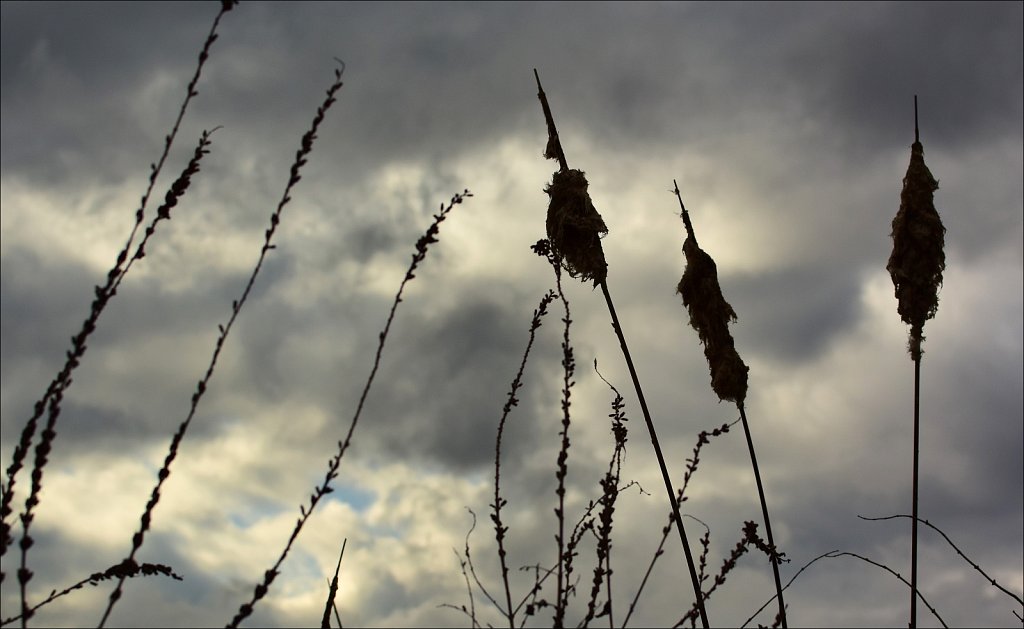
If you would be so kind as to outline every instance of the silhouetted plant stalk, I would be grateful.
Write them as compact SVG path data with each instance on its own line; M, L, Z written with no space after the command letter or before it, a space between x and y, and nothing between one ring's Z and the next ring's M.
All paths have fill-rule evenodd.
M560 437L561 441L556 463L556 472L558 505L555 509L558 526L556 537L558 548L556 599L555 603L554 626L561 629L564 625L569 593L572 588L568 585L572 572L572 563L578 538L572 534L567 544L565 534L565 480L568 470L567 462L570 445L569 430L571 423L571 390L574 384L575 360L570 338L571 315L569 303L564 293L561 281L561 261L557 253L549 247L547 241L540 241L533 246L535 252L546 257L551 264L555 274L557 294L563 305L564 315L563 339L561 345L563 356L561 363L563 370L563 382L561 406L562 414Z
M743 527L743 537L734 547L715 576L712 585L704 594L704 599L709 599L716 589L725 583L727 576L736 566L738 561L752 546L771 556L773 551L769 544L757 535L757 523L748 520ZM695 604L686 615L673 625L677 627L687 622L694 624L698 615L698 609ZM783 617L781 611L773 626L778 626Z
M126 562L135 562L135 556L143 544L145 535L151 525L152 514L159 500L162 486L170 474L170 467L177 455L179 447L197 411L199 403L206 391L214 373L217 361L230 332L251 291L268 253L277 246L271 244L286 204L291 200L290 191L301 179L300 171L312 149L317 131L331 105L335 102L335 94L343 84L341 80L342 70L335 69L335 81L327 91L327 97L318 108L311 127L302 137L300 148L290 169L290 176L279 203L270 217L270 227L265 231L264 240L258 260L240 298L233 301L231 314L227 323L218 327L220 333L204 377L198 382L196 391L191 398L190 410L173 437L163 465L158 474L158 480L142 515L140 529L132 536L132 546ZM104 626L114 606L122 594L124 578L121 578L110 596L107 607L100 622L100 627Z
M467 536L465 552L461 555L456 551L470 598L470 607L447 604L442 605L462 612L478 627L470 574L483 595L504 615L514 629L516 614L526 605L526 617L534 615L537 609L551 604L545 599L538 599L537 595L548 576L562 572L562 586L556 586L556 601L561 601L563 625L569 597L576 585L569 585L573 559L578 553L576 549L588 530L597 538L597 561L587 616L581 623L584 627L594 618L611 614L611 576L610 557L612 522L616 499L620 492L634 483L619 488L621 463L626 441L624 402L616 389L608 383L617 396L612 403L612 429L615 445L608 471L600 483L603 495L595 501L591 501L567 538L564 531L564 511L560 514L558 539L562 539L556 564L539 576L541 568L537 566L538 576L530 592L514 607L508 579L507 556L504 541L509 528L502 522L501 511L508 502L500 494L500 468L502 436L511 410L519 401L516 395L522 385L522 379L538 328L552 301L558 297L567 306L560 282L561 265L545 239L531 246L535 252L549 261L555 273L558 291L548 291L534 311L527 346L512 384L499 424L496 445L495 501L491 505L505 596L504 606L498 603L479 579L471 558L469 539L476 525L476 514L470 509L474 521ZM568 439L565 434L567 426L563 417L562 443L556 474L560 482L558 496L564 495L564 474L567 470ZM574 362L566 330L563 334L563 370ZM574 383L571 376L574 366L563 384L563 413L567 412L567 392ZM596 598L603 583L608 589L608 600L598 611ZM561 320L568 326L568 314ZM601 509L597 516L593 514L599 505ZM565 506L560 503L557 513Z
M321 629L330 629L330 613L333 608L338 620L339 627L341 627L340 614L339 616L335 604L335 600L338 588L338 578L341 563L347 543L347 538L344 538L336 568L336 571L332 581L330 582L329 591L321 624Z
M892 279L898 304L898 311L903 321L911 326L908 349L914 363L914 412L913 443L911 585L913 593L917 585L918 488L920 412L920 372L924 323L936 315L938 304L938 289L942 282L942 273L945 268L944 243L945 229L934 206L933 196L939 185L925 164L923 156L923 146L920 141L917 117L917 98L915 95L915 139L907 172L904 178L899 210L892 222L893 249L887 267ZM911 595L910 627L916 627L916 597Z
M789 588L802 573L815 563L823 559L829 559L847 556L859 559L869 564L883 569L894 576L906 585L911 585L902 576L894 571L889 567L857 554L837 550L833 550L817 556L809 561L796 572L783 588L784 591ZM763 604L739 627L744 628L753 621L755 617L776 599L778 595L774 595ZM943 627L947 626L945 622L934 608L928 602L923 595L917 592L921 599Z
M1020 605L1024 608L1024 598L1010 591L1001 585L975 562L971 559L952 541L946 533L926 519L920 519L919 522L924 524L942 536L949 545L973 568L978 572L993 586L1016 601ZM899 514L890 516L872 518L857 515L859 519L870 521L880 521L898 518L913 518L913 516L904 514Z
M614 450L607 470L600 482L603 494L599 500L601 505L595 535L597 539L596 548L596 558L593 574L591 591L586 615L581 625L586 628L591 620L605 616L609 618L609 626L614 627L611 556L613 519L616 502L621 490L619 486L621 475L621 468L628 431L624 423L629 420L624 411L625 404L624 399L617 389L597 370L597 362L595 358L594 367L599 376L615 394L611 404L612 433L614 440ZM607 599L599 611L597 608L597 599L603 584L605 588Z
M501 510L508 502L500 496L500 486L501 444L505 425L512 408L518 405L519 399L515 396L522 385L522 378L536 335L536 331L541 325L542 317L547 314L547 308L556 296L553 291L549 291L542 298L538 306L534 311L529 332L529 339L517 372L512 382L499 422L495 446L495 472L494 503L490 505L493 510L491 519L495 527L496 540L506 600L505 612L511 629L515 628L515 623L508 577L507 554L503 541L509 528L502 523Z
M778 564L783 555L778 552L774 542L766 500L751 433L744 406L749 368L745 365L735 348L728 324L737 318L734 309L724 298L718 281L716 264L712 258L699 247L688 213L683 203L678 186L674 180L674 191L679 202L687 236L683 248L687 266L677 288L688 311L690 325L697 331L709 365L712 388L721 400L732 400L737 406L743 426L758 492L768 541L768 554L772 566L779 606L779 616L783 627L788 627Z
M625 359L651 439L676 521L690 574L694 594L703 626L708 627L707 614L703 604L700 587L695 566L679 511L679 507L651 417L606 283L607 267L600 241L601 234L608 232L587 193L587 182L582 171L569 169L548 102L535 69L538 92L547 125L548 139L544 156L559 161L560 170L554 174L552 183L546 190L550 197L546 226L553 250L563 259L563 264L570 275L601 286L616 335Z
M469 543L469 540L477 524L477 517L475 513L472 509L466 508L472 518L472 524L466 535L464 550L464 561L461 561L464 576L467 565L474 581L481 592L494 607L500 610L501 606L495 597L491 595L480 579L476 572L472 561ZM471 610L467 613L463 605L462 611L468 615L471 619L474 627L480 626L475 615L475 604L470 587L470 598ZM513 616L521 608L522 604L512 612ZM467 576L467 587L469 585Z
M817 556L809 561L796 572L782 589L787 590L800 575L812 565L822 559L829 559L843 557L851 557L885 570L909 587L936 618L943 627L947 626L945 622L935 609L927 600L921 592L913 588L910 583L898 573L887 566L856 553L833 550ZM1020 605L1024 606L1024 599L1003 587L960 549L949 537L945 532L927 520L919 521L935 531L970 565L977 571L992 585L1014 600ZM860 519L868 521L879 521L900 518L912 518L911 515L899 514L891 516L871 518L857 515ZM749 617L740 627L745 627L777 597L773 596ZM1013 612L1020 621L1021 615L1014 610Z
M201 52L195 73L187 88L186 95L171 131L166 137L163 151L157 162L151 165L148 185L135 216L135 221L125 245L118 255L115 264L108 273L105 285L95 287L90 313L78 334L72 337L72 347L66 354L66 362L48 386L42 397L34 404L34 412L25 425L12 455L12 461L6 470L7 482L3 485L0 509L0 558L13 542L9 517L13 513L12 504L16 479L34 439L39 420L49 408L50 435L41 437L52 442L54 426L61 409L60 403L64 393L71 385L73 371L79 366L87 349L87 340L96 327L97 321L134 261L143 257L143 245L139 246L135 255L128 261L128 255L137 232L144 220L146 205L175 139L182 120L192 98L198 94L196 86L212 45L217 38L216 29L223 14L238 2L226 0L214 20ZM183 175L185 182L181 188L182 176L173 184L161 208L168 212L188 188L188 179ZM156 222L162 218L170 218L159 213L147 231L144 243L151 235ZM21 578L31 579L31 573L20 572ZM195 164L197 172L198 161L194 157L188 168ZM5 573L0 569L0 584L5 579ZM50 403L53 397L57 398L57 404ZM40 445L46 453L50 448ZM204 140L208 138L208 133L204 132Z
M279 569L306 522L312 514L320 500L329 493L334 492L330 482L337 477L341 460L351 443L352 437L379 366L382 353L398 305L402 300L402 294L407 283L415 277L414 272L425 259L430 244L438 242L439 226L447 217L455 205L462 203L465 198L474 196L468 189L454 195L447 206L441 205L439 213L433 216L434 220L424 235L419 238L415 246L416 252L412 254L412 260L396 294L383 330L379 335L378 345L373 366L364 387L345 439L338 442L338 452L329 460L327 472L322 483L316 487L310 496L308 506L300 505L300 515L283 551L271 569L265 571L263 581L255 587L253 595L249 602L242 604L228 626L236 627L251 614L257 602L264 597L275 578L280 574ZM339 81L336 85L340 88L340 72ZM305 137L302 146L306 146Z
M699 457L702 447L710 442L710 438L719 436L728 432L731 426L740 421L738 419L730 424L725 424L710 431L701 431L698 436L698 440L693 450L693 456L686 460L686 469L683 483L677 492L676 501L680 504L688 499L685 492L699 464ZM670 511L667 517L667 523L662 529L662 536L635 594L621 627L626 627L652 573L656 562L664 552L664 546L673 527L675 520L674 513ZM698 578L698 582L703 584L706 578L704 574L708 549L708 532L702 540L703 551L701 555ZM686 515L704 525L708 529L704 523L692 516Z
M474 629L479 626L475 612L475 601L472 588L467 570L468 560L463 558L455 548L452 548L453 552L459 562L461 571L466 585L467 593L470 603L469 610L465 605L459 606L448 603L442 603L440 607L446 607L454 609L463 613L470 619L471 625ZM468 533L465 546L467 554L469 550Z
M24 623L33 616L33 608L28 607L26 587L33 575L27 564L28 549L34 544L29 530L34 519L34 509L38 506L44 472L56 435L56 423L61 411L61 405L66 387L57 387L48 400L47 421L40 435L40 441L36 448L33 468L31 476L32 483L30 493L26 500L24 511L19 516L23 531L19 546L21 550L21 563L18 573L22 603L22 617ZM191 159L185 169L166 194L164 203L159 206L156 217L145 231L145 235L125 268L118 273L108 275L108 285L94 288L96 295L90 318L83 329L94 329L96 319L114 294L133 262L144 257L145 245L155 232L156 226L160 221L171 219L170 211L185 194L190 185L192 176L199 172L200 161L209 151L211 132L204 131ZM85 350L85 336L80 335L73 340L82 354Z
M150 576L163 575L182 582L182 577L174 572L170 566L150 563L137 564L133 562L122 562L101 572L97 572L60 591L53 590L47 598L31 607L30 611L34 613L44 606L87 585L97 586L104 581L121 577L131 578L141 576ZM23 619L23 614L0 620L0 626L4 626L18 620Z
M900 574L888 566L856 553L835 551L828 554L825 558L851 557L877 567L889 573L911 589L911 594L915 600L919 598L932 613L943 627L949 627L937 611L927 600L922 593L918 590Z

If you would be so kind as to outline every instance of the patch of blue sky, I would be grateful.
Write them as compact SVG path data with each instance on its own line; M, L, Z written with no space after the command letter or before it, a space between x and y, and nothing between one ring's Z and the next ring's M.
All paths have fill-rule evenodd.
M346 504L358 513L363 513L376 501L377 497L374 492L366 489L343 485L335 488L333 492L328 495L327 499L332 500L336 500Z
M232 524L242 529L247 529L257 522L273 517L288 509L278 503L273 502L269 500L252 497L250 502L243 507L236 511L231 512L228 517Z
M298 594L307 591L310 584L316 584L316 589L320 589L319 584L323 582L324 576L320 563L314 555L305 551L299 551L289 558L288 569L290 575L299 579L289 579L285 582L282 591L291 594Z

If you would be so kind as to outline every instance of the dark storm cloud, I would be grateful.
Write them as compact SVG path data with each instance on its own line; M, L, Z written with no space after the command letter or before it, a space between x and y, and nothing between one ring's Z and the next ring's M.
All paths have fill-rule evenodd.
M751 352L762 352L774 359L799 363L816 359L829 343L857 322L861 307L858 285L860 278L853 273L839 269L806 268L781 270L755 275L731 276L728 280L728 292L743 296L732 305L742 313L742 337L749 345Z
M463 471L492 464L497 427L511 382L526 346L531 313L522 308L508 308L508 303L487 291L468 287L458 300L427 316L417 312L404 312L388 351L390 364L381 369L381 377L387 379L387 393L378 392L370 410L377 416L373 421L374 439L380 441L388 454L402 459L421 458ZM510 414L509 432L502 441L506 456L516 457L529 450L538 433L533 428L539 409L550 402L551 393L544 388L553 368L557 368L556 356L559 351L550 334L556 320L549 314L537 336L524 377L525 386L517 394L520 403Z
M11 375L14 365L34 357L54 359L61 356L67 347L67 339L75 334L88 314L87 301L91 294L90 283L98 280L85 270L55 256L48 256L27 247L13 246L5 257L0 274L0 291L2 307L0 320L4 341L1 351L4 379Z
M808 111L820 110L833 128L847 134L850 141L859 148L906 143L912 114L912 95L920 95L923 139L938 141L954 150L980 145L1009 134L1020 135L1022 126L1022 66L1019 24L1024 17L1020 3L897 3L881 5L836 5L827 11L836 28L813 33L813 44L790 50L791 67L804 74Z
M38 78L27 54L41 41L51 41L53 59L75 76L93 75L98 68L101 83L93 84L97 89L107 88L149 70L157 60L186 64L192 62L170 56L158 46L152 46L154 34L169 43L180 38L191 40L180 43L185 50L195 50L196 38L203 35L195 31L194 24L199 20L212 18L215 13L213 4L193 7L179 3L151 3L147 5L125 4L117 2L75 3L47 3L14 2L3 4L3 32L4 48L13 52L3 58L4 89L24 89Z
M204 37L196 19L205 20L208 11L173 3L150 6L114 3L69 3L65 4L3 3L3 116L2 131L4 136L2 166L5 173L19 173L43 179L52 185L78 178L98 145L155 146L151 159L155 160L159 140L166 131L145 128L148 121L125 109L146 82L157 77L153 67L187 77ZM91 177L115 178L132 171L138 160L125 150L102 162L91 161ZM186 79L175 85L181 99ZM29 102L24 98L32 92L42 97ZM169 125L173 118L167 115L162 125ZM99 28L80 28L86 22ZM130 20L131 30L123 27Z
M103 449L117 451L139 441L163 440L186 415L189 390L202 374L197 356L147 352L150 343L209 332L229 315L230 298L244 287L244 278L230 273L225 276L210 276L194 285L195 290L176 293L165 290L160 284L129 275L100 318L79 370L65 398L58 433L65 440L61 447L88 452ZM104 278L52 253L42 258L36 252L18 247L3 259L2 316L5 340L2 351L5 381L19 381L18 387L5 390L3 416L29 418L33 404L63 364L70 337L78 333L89 314L92 287ZM106 398L80 398L80 382L126 377L125 385ZM251 298L256 302L281 271L279 266L267 269L264 284L254 287ZM139 362L131 373L118 372L125 355ZM8 371L11 366L38 363L37 371ZM196 372L186 375L180 368L192 363ZM16 423L4 421L5 438ZM130 412L118 407L124 402L135 408ZM209 353L213 351L213 334L205 334L210 338Z
M803 5L650 5L641 10L612 5L505 3L438 5L360 3L323 6L292 3L286 6L256 4L226 16L202 83L194 114L205 128L224 123L244 134L248 120L264 115L300 120L325 84L332 56L342 57L348 65L337 124L344 142L324 150L343 160L339 174L356 178L379 160L396 157L437 159L466 145L483 145L519 128L531 129L543 140L543 128L531 72L536 66L546 82L557 120L569 131L582 124L595 139L619 150L655 143L682 150L696 142L743 133L755 123L782 118L817 122L854 151L907 144L912 94L924 97L926 138L955 146L1021 130L1021 63L1016 53L1020 4L859 5L810 7ZM159 64L186 79L211 12L175 5L10 8L5 3L5 25L24 21L30 26L4 32L6 106L5 135L23 137L14 147L5 142L4 169L30 169L54 143L82 152L126 122L115 113L130 92L150 77L143 69ZM43 42L72 93L44 105L23 103L15 96L50 66L29 69ZM174 110L169 106L157 129L133 128L134 145L148 134L156 142ZM127 11L144 26L122 34L118 11ZM106 25L98 31L73 28L88 15ZM582 55L592 70L581 73L578 60ZM25 124L31 107L41 122ZM282 143L284 131L264 130ZM352 159L348 146L359 146L358 159Z
M1020 455L1020 446L1024 441L1024 411L1021 406L1022 363L1013 359L1013 351L1020 351L1019 336L1016 347L1004 345L986 335L978 337L978 342L955 348L949 355L933 366L935 383L928 391L933 400L928 421L935 431L930 440L933 445L929 465L935 466L930 485L939 494L929 501L935 512L951 517L955 515L946 511L958 494L974 511L994 517L998 512L1019 519L1024 511L1024 495L1019 491L1024 474L1024 462ZM973 383L967 391L961 386L964 381ZM973 452L985 456L969 456Z

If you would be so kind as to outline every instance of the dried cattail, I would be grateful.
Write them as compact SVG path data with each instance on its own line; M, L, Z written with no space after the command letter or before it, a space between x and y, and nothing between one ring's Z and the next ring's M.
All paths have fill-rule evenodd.
M945 268L944 243L945 229L934 206L933 193L939 186L923 160L923 144L915 137L909 166L903 182L900 207L892 223L893 249L886 268L890 273L898 302L898 311L903 321L911 326L908 349L913 359L917 360L922 353L923 325L936 314L938 304L938 289L942 282L942 273Z
M728 323L737 319L734 309L723 297L717 275L717 267L713 259L699 247L694 237L690 234L684 242L683 251L687 264L686 268L677 288L689 313L690 325L697 331L709 365L713 389L721 400L729 400L742 405L746 394L749 368L745 365L735 348L733 339L728 329Z
M547 215L546 226L551 252L561 259L561 263L571 276L586 280L593 279L596 287L599 283L605 297L611 319L633 382L660 468L685 555L702 626L706 629L709 625L701 588L676 497L648 408L606 282L607 268L600 239L608 230L587 193L588 183L582 171L569 169L548 102L535 69L538 92L548 130L548 141L543 156L559 160L560 170L554 174L552 182L545 190L551 198ZM556 609L555 624L561 626L565 608L561 594ZM546 247L540 241L533 248L540 255L547 253Z
M601 244L601 236L609 231L587 193L588 183L583 172L579 170L565 169L554 173L553 182L544 190L550 197L546 223L547 235L556 253L561 257L563 266L571 276L586 281L593 279L595 286L604 281L607 275L607 266Z
M754 444L744 407L744 401L747 390L749 368L745 365L735 348L733 339L728 329L728 324L738 319L733 307L723 297L717 275L717 267L713 259L698 245L690 219L676 181L673 191L678 198L687 235L683 247L687 265L677 288L689 313L690 325L698 332L710 370L712 388L721 400L730 400L737 404L745 434L765 525L768 542L757 545L769 555L772 566L779 612L775 622L785 629L788 625L786 610L778 565L783 555L775 549L767 503L754 448ZM757 526L750 522L752 532Z

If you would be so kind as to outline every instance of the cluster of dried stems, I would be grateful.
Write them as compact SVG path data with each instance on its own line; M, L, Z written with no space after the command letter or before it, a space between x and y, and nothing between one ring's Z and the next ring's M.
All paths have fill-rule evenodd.
M777 607L772 626L787 626L787 610L782 594L805 569L822 558L853 557L888 571L911 588L911 625L916 624L916 602L919 597L943 626L942 618L917 589L916 536L919 521L937 531L967 561L1001 591L1023 605L1022 598L1002 587L956 547L936 526L917 517L917 447L918 417L915 385L914 515L893 515L913 521L913 570L910 584L890 568L859 554L834 550L810 560L783 587L778 565L785 560L775 544L745 408L748 369L738 354L728 327L737 314L722 295L714 259L699 246L679 189L675 187L686 232L683 248L687 267L677 288L707 358L713 392L737 405L740 418L699 434L680 485L672 483L608 287L608 267L600 240L609 231L590 198L585 173L569 168L546 96L539 92L549 136L543 155L560 163L546 191L550 198L546 223L547 237L532 248L551 265L555 281L532 314L528 340L497 425L494 465L494 500L491 505L502 593L494 597L474 567L467 533L465 549L457 554L466 583L469 606L445 604L465 614L475 627L483 622L473 594L478 590L511 628L523 625L545 608L552 608L552 625L566 626L576 598L583 600L579 627L604 619L611 627L629 625L673 527L679 532L693 586L693 603L681 606L677 624L710 625L705 604L749 550L762 552L771 562L777 591L747 621L746 625L774 601ZM2 483L2 555L14 545L13 514L16 481L35 442L30 489L22 512L19 567L20 613L1 619L4 625L18 621L25 627L39 608L88 585L117 581L99 623L104 626L121 596L127 578L162 575L181 581L171 566L136 562L179 447L210 384L221 351L263 265L293 189L312 151L317 131L342 86L341 65L298 148L285 189L271 217L255 267L219 332L207 370L192 395L187 415L173 437L125 559L32 605L28 588L33 576L28 560L33 541L31 529L64 398L104 310L135 263L142 260L159 223L171 219L171 210L182 200L212 143L211 131L204 131L189 162L169 189L132 254L134 240L144 220L148 201L196 88L222 16L237 3L224 0L201 51L196 71L159 160L154 164L130 234L104 284L96 287L89 313L62 366L26 421ZM601 286L663 476L671 510L644 576L634 590L626 613L616 616L612 586L614 517L619 494L636 484L620 478L628 432L624 398L610 382L612 451L604 476L598 482L600 493L575 519L568 514L565 499L569 459L575 363L569 302L562 287L562 270L572 277ZM524 373L542 321L556 299L562 307L561 425L555 471L556 556L552 562L525 566L534 576L526 593L515 595L509 578L508 527L502 514L509 502L501 494L502 439L523 382ZM700 554L694 561L679 506L688 499L685 492L698 467L703 447L742 421L758 489L767 540L758 535L759 523L744 521L739 539L714 575L709 572L711 529L704 525ZM924 322L936 313L943 267L943 228L931 198L937 184L924 164L922 145L916 136L899 211L893 222L894 249L889 264L902 318L911 325L910 348L918 380ZM294 542L323 497L330 493L376 375L386 341L406 284L438 238L440 225L471 192L465 190L444 203L418 242L381 333L374 361L347 432L329 462L323 481L311 492L277 561L261 576L249 601L241 604L228 626L238 626L267 594ZM321 626L342 625L336 602L344 543L333 579L329 583ZM587 543L594 551L589 591L582 590L577 559Z

